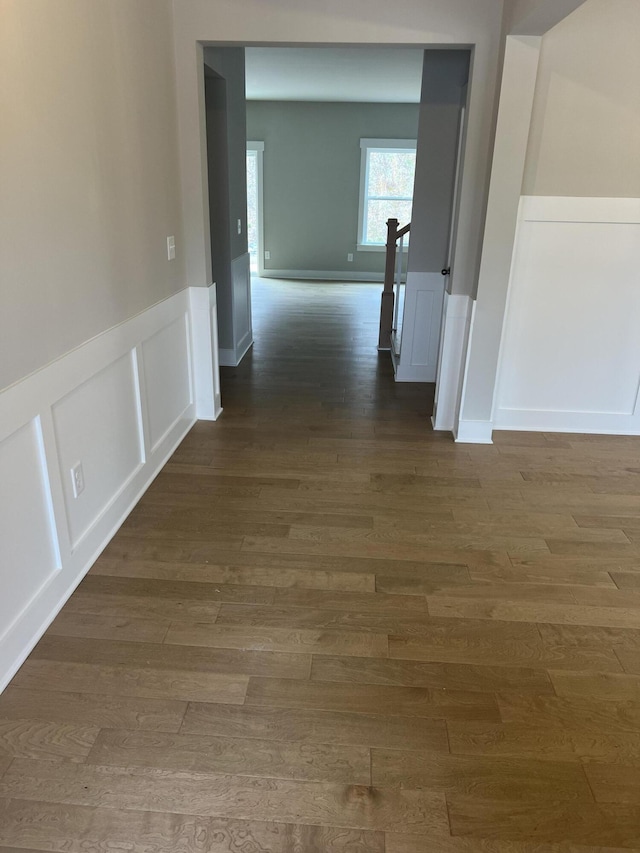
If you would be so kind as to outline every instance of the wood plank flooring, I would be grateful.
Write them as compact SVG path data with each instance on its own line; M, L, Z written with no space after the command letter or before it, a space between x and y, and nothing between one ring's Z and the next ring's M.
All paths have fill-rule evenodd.
M224 414L217 423L197 423L0 698L0 851L175 853L618 853L640 849L640 444L639 438L497 433L494 446L458 446L428 426L434 387L393 384L389 357L376 352L379 286L264 282L254 283L255 348L238 369L223 371Z

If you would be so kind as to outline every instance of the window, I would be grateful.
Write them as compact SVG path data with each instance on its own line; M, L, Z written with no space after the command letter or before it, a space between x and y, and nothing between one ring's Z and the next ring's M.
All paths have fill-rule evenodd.
M386 223L389 218L398 218L401 227L411 221L412 204L416 154L416 140L361 139L361 166L358 250L379 250L386 245L387 229Z
M246 154L247 174L247 231L248 249L250 257L250 267L252 272L262 273L263 258L263 162L264 142L254 141L248 141Z

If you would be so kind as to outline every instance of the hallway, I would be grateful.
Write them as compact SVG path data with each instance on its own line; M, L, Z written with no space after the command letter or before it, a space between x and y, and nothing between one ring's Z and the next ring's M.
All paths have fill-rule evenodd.
M334 434L336 429L323 422L346 418L350 423L349 433L357 432L359 437L373 437L379 420L418 419L423 424L432 413L434 386L414 383L394 383L390 353L377 353L382 284L290 281L256 278L253 283L254 346L237 370L222 369L223 399L226 414L249 410L256 419L280 419L291 426L292 409L299 409L296 419L315 431Z
M389 355L376 353L380 286L264 281L254 287L254 348L238 368L222 370L223 416L194 427L0 698L0 850L162 853L599 853L640 848L640 474L637 438L497 432L494 446L464 446L430 430L433 386L395 385Z

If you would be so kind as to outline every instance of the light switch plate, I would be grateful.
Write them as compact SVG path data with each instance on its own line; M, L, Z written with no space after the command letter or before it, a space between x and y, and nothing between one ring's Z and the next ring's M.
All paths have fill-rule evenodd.
M167 236L167 259L170 261L175 259L175 236Z

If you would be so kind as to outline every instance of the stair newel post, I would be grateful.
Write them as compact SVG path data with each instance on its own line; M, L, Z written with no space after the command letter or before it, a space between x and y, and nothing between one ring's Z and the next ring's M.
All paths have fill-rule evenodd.
M391 350L391 335L393 323L394 307L394 284L396 253L396 246L398 227L398 220L392 218L387 221L386 261L385 266L384 285L381 302L380 324L378 350Z

